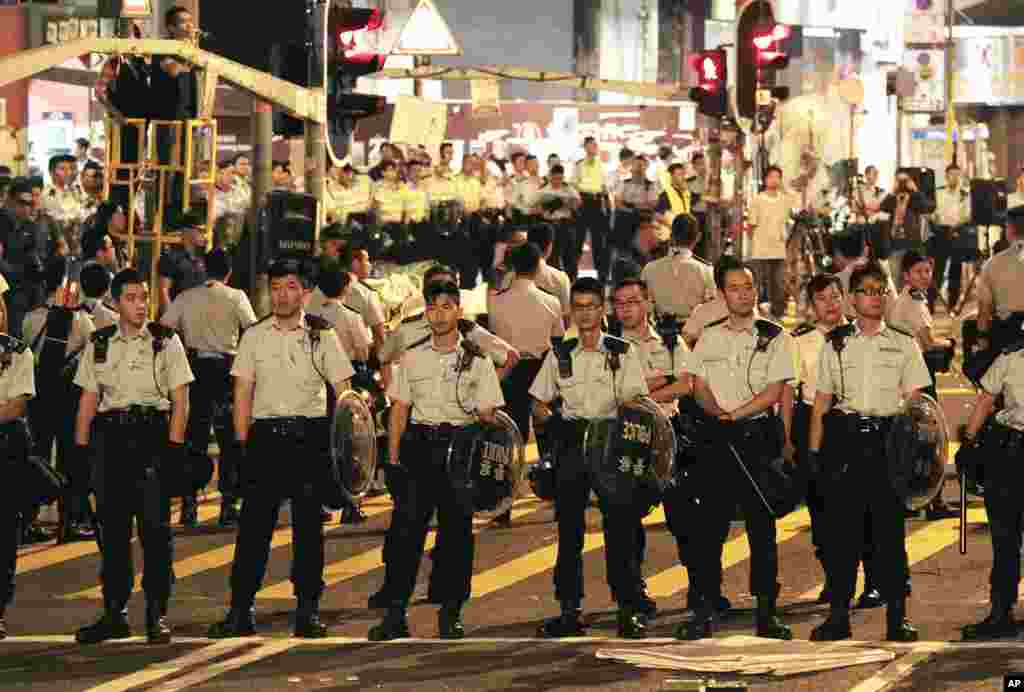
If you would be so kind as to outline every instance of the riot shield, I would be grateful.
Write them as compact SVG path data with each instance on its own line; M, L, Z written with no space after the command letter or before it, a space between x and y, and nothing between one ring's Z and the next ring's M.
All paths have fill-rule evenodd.
M948 454L949 433L948 424L942 409L935 399L925 394L920 394L905 403L902 410L894 419L886 444L890 481L894 490L904 501L908 509L915 511L927 506L940 491L945 472Z
M584 436L583 447L584 462L591 473L596 491L604 502L617 506L636 505L647 515L660 501L661 494L675 475L676 439L672 424L661 408L650 398L644 397L619 406L617 418L590 421Z
M340 484L340 491L350 502L362 497L369 490L373 480L377 462L377 439L373 415L362 397L356 392L350 390L340 394L331 424L330 462L337 472L332 474Z
M446 462L447 470L457 498L467 513L486 518L493 518L506 512L523 489L527 467L521 434L512 419L502 411L496 411L494 424L479 422L465 427L454 436L449 446Z

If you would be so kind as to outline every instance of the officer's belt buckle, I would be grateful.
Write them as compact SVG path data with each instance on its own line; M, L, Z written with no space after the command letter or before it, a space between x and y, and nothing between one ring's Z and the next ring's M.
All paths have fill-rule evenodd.
M226 360L230 358L230 354L213 351L195 351L194 353L196 358L201 359L207 359Z
M307 419L300 417L280 417L257 422L266 426L272 433L283 437L296 438L304 437L307 425Z
M876 416L869 416L857 414L853 414L853 420L854 428L858 433L867 434L871 434L880 433L886 425L890 419L886 417Z
M410 424L411 432L424 439L431 441L449 441L463 426L458 426L448 423L444 423L436 425L422 424Z

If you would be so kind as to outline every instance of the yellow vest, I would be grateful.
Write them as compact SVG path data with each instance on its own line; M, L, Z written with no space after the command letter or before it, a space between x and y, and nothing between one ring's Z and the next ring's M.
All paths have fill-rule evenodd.
M377 186L374 192L374 196L379 215L382 220L386 219L389 221L400 220L403 212L407 190L405 184L399 184L398 189L391 189L389 184L382 181Z
M427 182L427 190L430 195L432 204L454 200L457 195L456 185L452 175L446 174L439 176L435 173L433 177L429 178Z
M684 190L681 194L673 185L669 184L664 190L668 199L671 209L670 214L673 220L678 214L689 214L691 210L690 205L690 194L689 190Z
M481 199L481 183L478 177L474 176L466 176L461 174L456 177L455 185L458 195L462 202L467 213L478 211L480 207Z
M425 220L429 212L427 192L422 187L415 189L409 189L407 186L404 191L404 207L406 215L406 220L413 223L418 223Z
M577 176L576 185L579 191L590 194L598 194L602 192L605 184L603 168L599 159L595 159L591 162L584 159L577 165Z

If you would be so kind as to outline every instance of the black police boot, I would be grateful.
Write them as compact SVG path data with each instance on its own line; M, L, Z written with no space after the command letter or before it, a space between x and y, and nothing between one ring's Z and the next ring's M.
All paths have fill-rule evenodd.
M620 607L617 614L617 637L625 639L642 639L646 638L646 624L642 615L638 613L631 607Z
M885 601L878 589L870 585L866 585L864 591L858 599L855 605L856 609L871 609L880 607L885 605Z
M379 590L372 594L368 599L368 609L384 609L389 608L393 600L390 591L389 585L385 582Z
M850 624L849 613L848 609L834 609L830 611L828 618L821 624L813 628L810 636L810 640L819 642L828 641L838 641L848 639L852 637L852 632Z
M577 601L562 601L562 613L557 617L545 621L538 629L539 636L551 638L559 638L581 636L585 634L586 628L582 621L582 613L581 604Z
M402 606L391 606L382 622L374 626L369 630L368 637L368 641L387 641L402 638L408 638L410 635L406 614L406 609Z
M906 618L905 601L901 600L897 602L889 602L886 615L887 629L886 640L889 641L909 643L918 641L919 637L918 631L912 626Z
M227 527L237 525L240 516L236 499L226 497L222 499L219 520L220 527Z
M299 597L296 611L294 633L295 637L312 639L323 638L327 636L327 626L321 621L319 613L319 600L315 598L305 598Z
M993 598L991 611L989 615L980 622L966 625L962 629L962 637L964 641L974 641L1017 637L1017 626L1013 613L1013 605L998 598Z
M464 627L461 616L462 602L457 601L445 603L438 611L438 628L440 639L462 639L465 635Z
M657 615L657 605L655 600L650 597L646 590L642 590L637 598L636 611L644 617L648 621L655 619Z
M185 496L183 499L180 517L180 525L186 527L195 528L198 524L198 502L196 496Z
M151 644L165 644L171 642L171 630L166 621L167 600L148 600L146 607L146 626L147 642Z
M688 641L694 641L713 637L715 611L709 607L701 607L695 611L694 617L687 621L679 624L674 631L674 635L676 639Z
M949 518L958 517L959 512L951 507L940 497L929 504L925 510L925 518L929 521L934 521Z
M360 506L353 506L349 505L342 509L339 523L356 525L365 523L367 519Z
M211 638L218 639L253 636L256 632L254 610L252 606L242 608L232 607L226 615L224 620L211 626L207 636Z
M792 630L783 623L776 613L776 596L758 596L757 600L756 619L756 636L782 640L792 640Z
M122 605L108 606L100 620L93 624L83 627L76 632L76 642L83 644L93 644L112 639L123 639L131 637L131 629L127 619L126 607Z

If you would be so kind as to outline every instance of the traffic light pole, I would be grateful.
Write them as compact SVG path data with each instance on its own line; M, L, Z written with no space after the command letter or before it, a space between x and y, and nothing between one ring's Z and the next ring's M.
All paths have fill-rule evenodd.
M707 204L707 221L708 227L707 260L713 264L717 263L723 252L722 216L722 178L721 174L722 158L721 131L722 119L717 119L715 125L709 132L707 155L709 167L709 177L708 190L715 192L711 196L714 201Z

